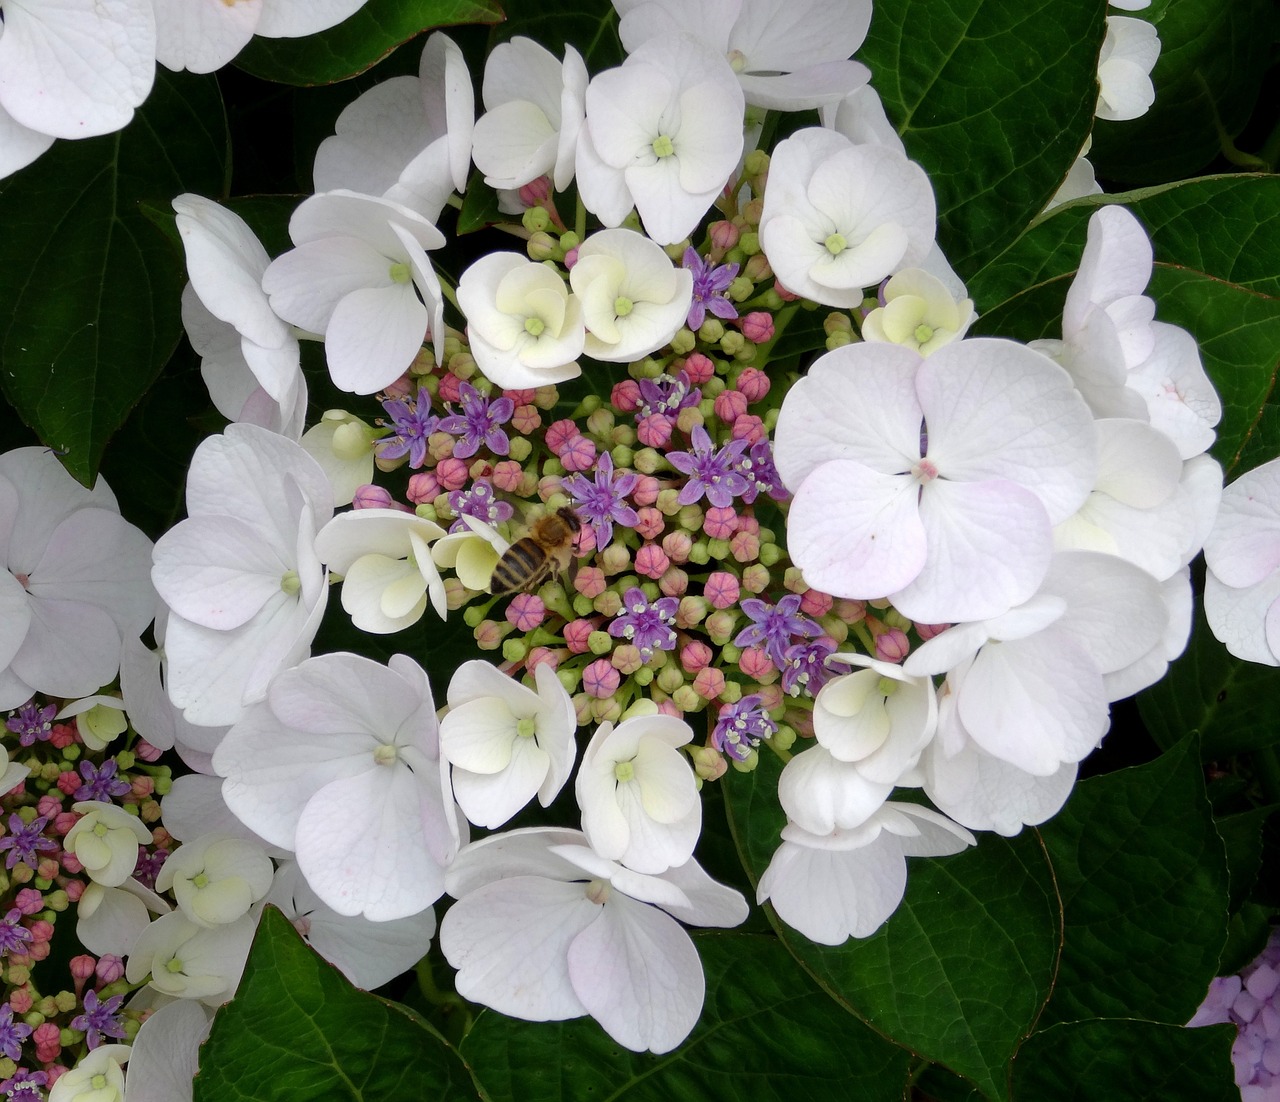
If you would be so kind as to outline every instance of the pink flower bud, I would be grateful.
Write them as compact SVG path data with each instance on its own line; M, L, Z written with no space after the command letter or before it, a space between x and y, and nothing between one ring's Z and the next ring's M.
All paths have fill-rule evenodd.
M757 691L761 698L760 707L766 711L774 711L785 701L781 684L773 683L760 687Z
M655 503L662 488L659 480L654 475L641 475L637 480L631 496L637 506L651 505Z
M577 264L579 250L576 246L565 251L564 263L566 270L571 270Z
M745 531L737 531L730 540L730 551L735 561L743 563L751 562L758 558L760 546L759 535Z
M592 697L603 700L612 696L620 686L621 676L607 658L600 658L588 665L583 672L582 682L583 690Z
M594 628L591 622L585 619L576 619L567 623L563 630L563 635L568 648L571 653L578 654L587 653L590 649L588 640Z
M709 701L716 699L725 689L725 676L720 669L708 666L697 672L692 684L694 691L703 699Z
M677 718L681 718L683 714L677 705L671 699L661 701L658 705L658 710L660 714L668 715Z
M518 593L513 597L506 610L505 617L519 631L523 633L531 632L541 625L547 613L544 603L535 593Z
M709 665L713 656L711 649L704 643L700 641L694 641L685 645L680 652L680 663L685 672L695 674Z
M740 590L738 579L732 574L722 571L717 571L709 575L704 585L704 595L711 605L718 609L726 609L736 604L739 600Z
M541 665L547 665L553 670L557 669L560 661L560 653L547 647L533 647L526 658L525 664L527 672L532 673Z
M449 491L461 489L467 482L469 473L467 464L464 460L452 457L441 460L436 469L436 475L442 487Z
M577 592L589 598L593 599L601 594L607 587L607 582L603 572L600 568L593 566L579 568L573 582L574 587Z
M684 361L683 368L693 386L700 386L710 380L715 375L715 366L714 361L704 354L695 352L689 355Z
M516 407L523 405L533 403L535 395L535 390L531 388L523 389L503 389L502 395L510 399Z
M771 579L768 568L757 562L746 567L743 572L741 582L742 588L753 594L763 593L769 587Z
M761 400L768 394L771 384L769 378L765 372L755 367L745 367L738 376L736 384L738 390L742 392L751 404Z
M754 444L765 438L767 434L762 419L754 414L744 414L733 422L731 434L733 438L746 440L749 444Z
M774 323L772 315L765 311L753 311L738 319L738 324L744 336L749 340L757 344L765 342L771 339L774 333Z
M436 396L438 401L444 403L455 403L460 401L461 395L460 387L462 380L450 372L440 377Z
M473 629L473 635L478 647L483 650L494 650L498 648L507 633L507 625L502 625L492 620L485 619Z
M143 739L139 739L132 749L136 759L149 763L157 761L164 752Z
M783 287L775 278L773 289L784 302L796 301L799 296ZM751 265L749 261L747 267L750 269Z
M830 595L814 589L809 589L801 598L800 609L805 615L815 618L820 618L830 612L834 604L834 598Z
M32 936L33 943L42 944L50 941L54 931L52 924L47 921L37 919L28 924L28 928ZM27 945L28 953L33 946Z
M502 460L494 466L492 474L492 481L495 488L510 493L517 493L525 474L520 464L513 460Z
M877 636L875 642L876 657L884 661L897 663L903 660L910 651L910 644L905 633L899 629L894 628L883 632Z
M139 776L132 779L130 792L132 796L139 800L143 800L152 795L154 791L154 778L147 776Z
M384 388L384 392L389 399L404 399L414 392L416 388L410 381L407 375L402 375L388 386Z
M924 624L916 623L915 628L922 641L926 641L940 634L951 626L950 624Z
M771 674L776 672L776 668L762 647L751 647L743 650L738 663L741 671L749 678L753 680L759 680Z
M725 540L730 538L739 525L739 519L733 508L728 506L723 507L713 506L707 510L703 520L702 530L709 538Z
M717 395L714 401L714 412L719 419L726 424L731 425L741 416L746 413L748 404L746 396L738 390L726 390Z
M662 541L662 547L673 563L683 563L687 561L693 545L693 541L688 533L681 531L666 533Z
M567 471L583 471L588 470L596 463L597 451L595 443L585 436L579 435L566 445L559 455L560 460Z
M638 522L635 529L645 540L652 540L662 533L665 523L665 518L659 510L651 506L647 506L637 510Z
M86 954L80 954L72 958L69 962L69 968L72 976L76 983L78 992L84 981L94 976L97 963L94 957Z
M50 745L57 749L64 749L76 742L77 731L73 724L54 724L49 741Z
M717 220L708 227L709 238L714 249L722 254L737 245L740 237L740 228L732 222L727 220Z
M62 810L62 801L56 797L49 794L40 797L37 803L37 811L40 816L51 817L56 816Z
M670 418L662 414L654 413L643 418L639 423L636 430L638 441L646 447L662 448L669 442L672 435L673 424Z
M689 750L696 775L705 781L714 781L723 776L728 769L728 765L724 757L711 746L694 747Z
M511 424L513 429L522 436L530 436L541 426L542 420L539 410L535 405L527 403L517 406L513 414Z
M59 871L59 867L57 858L53 856L46 856L41 858L37 863L36 870L36 875L43 879L52 880L57 877Z
M62 1049L60 1037L61 1031L58 1025L53 1022L45 1022L35 1028L30 1038L36 1047L36 1058L42 1063L52 1063L59 1055Z
M79 880L71 880L66 885L64 889L70 902L74 903L78 902L86 888L87 884Z
M15 1015L25 1015L30 1011L33 1004L33 999L29 987L24 986L12 991L9 997L9 1003Z
M42 910L44 906L43 895L34 888L23 888L17 894L14 905L25 917Z
M123 959L116 955L108 953L99 958L95 968L95 972L98 979L102 984L114 983L124 976L125 966Z
M72 827L79 818L79 814L73 811L65 811L57 814L52 821L57 834L61 836L66 834Z
M546 202L551 197L551 189L548 177L544 174L521 186L518 190L520 201L524 207L529 208L538 206Z
M651 543L645 543L635 554L635 568L638 574L657 580L664 573L670 564L666 555L658 545Z
M615 648L610 659L611 665L623 676L628 676L640 669L643 664L643 659L638 648L631 644L621 644Z
M577 425L570 419L560 419L548 425L545 435L545 441L548 448L557 456L577 437L581 435Z
M630 566L630 553L628 548L622 544L615 542L609 545L601 554L600 559L603 571L608 576L612 576L622 572Z
M384 509L397 507L389 491L384 488L373 485L364 485L356 489L352 504L354 509L362 509L375 508Z
M670 566L661 576L658 580L659 588L663 595L669 597L681 597L687 592L689 581L688 574L678 567Z
M627 378L614 385L611 392L610 401L615 410L622 412L632 412L640 406L641 394L637 380Z

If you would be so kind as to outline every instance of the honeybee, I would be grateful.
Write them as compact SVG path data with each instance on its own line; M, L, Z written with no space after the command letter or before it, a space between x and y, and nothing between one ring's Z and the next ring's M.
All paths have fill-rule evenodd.
M566 506L536 519L526 534L510 546L495 566L490 583L490 592L497 597L535 590L554 574L562 573L568 568L575 540L582 527L582 522L574 510Z

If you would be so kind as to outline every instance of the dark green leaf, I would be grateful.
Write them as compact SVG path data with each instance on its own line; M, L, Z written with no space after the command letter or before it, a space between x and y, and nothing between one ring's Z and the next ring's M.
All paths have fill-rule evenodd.
M661 1056L634 1053L619 1047L590 1019L545 1024L518 1022L490 1012L482 1013L460 1048L479 1085L493 1102L568 1102L604 1098L628 1102L766 1102L810 1098L844 1098L867 1102L896 1102L903 1097L909 1054L887 1043L855 1019L837 1011L772 936L713 933L694 937L707 975L707 995L701 1019L686 1042L675 1051Z
M1276 9L1271 0L1179 0L1169 4L1156 25L1161 39L1161 54L1151 75L1157 95L1153 107L1141 118L1124 122L1098 121L1090 156L1100 176L1132 184L1154 183L1192 174L1214 160L1220 150L1222 137L1238 135L1250 117L1271 55ZM1146 11L1134 15L1156 20Z
M296 39L255 37L235 60L235 66L264 79L295 85L326 84L348 79L370 68L397 47L428 28L474 23L496 23L504 17L498 0L370 0L360 10L339 25L311 36Z
M1156 742L1167 749L1191 731L1198 731L1204 760L1221 760L1251 749L1274 745L1280 738L1275 719L1274 701L1280 697L1280 670L1233 658L1210 632L1199 609L1187 651L1172 664L1165 678L1139 696L1138 702L1143 719Z
M1266 946L1270 938L1275 911L1274 907L1250 901L1232 916L1229 924L1227 944L1224 948L1218 969L1220 975L1231 975L1241 971L1257 957Z
M236 998L219 1011L209 1039L202 1048L194 1095L195 1102L298 1102L303 1099L324 1099L328 1102L400 1102L405 1099L438 1098L451 1089L468 1096L468 1076L459 1058L434 1033L394 1004L354 988L334 967L309 950L287 919L276 908L265 909Z
M562 57L565 44L572 44L582 56L591 74L622 64L625 56L617 31L618 18L609 0L565 0L552 6L529 3L512 4L506 21L496 29L495 37L500 40L508 40L518 35L532 38L558 57Z
M968 278L1018 235L1058 189L1090 131L1096 99L1096 61L1104 33L1105 3L1100 0L1063 4L1045 0L902 0L875 5L869 37L857 56L871 66L874 84L910 155L927 170L938 198L938 243L958 273Z
M1134 1017L1180 1024L1190 1019L1214 974L1225 935L1227 908L1227 874L1223 844L1214 828L1193 739L1187 739L1153 762L1079 782L1064 809L1039 831L1049 852L1064 910L1064 942L1054 991L1041 1024L1101 1017Z
M1098 1019L1059 1025L1030 1037L1014 1064L1014 1097L1021 1102L1188 1102L1239 1102L1240 1090L1234 1083L1230 1050L1237 1032L1232 1025L1220 1025L1191 1029L1143 1021Z
M1233 913L1242 906L1252 890L1262 863L1262 829L1266 819L1277 809L1274 804L1249 811L1215 818L1215 825L1225 847L1230 880L1229 907Z
M1046 858L1038 839L1029 832L1012 840L983 834L979 846L943 860L909 860L906 897L888 922L871 937L834 947L816 945L779 922L774 923L786 945L836 1001L892 1040L967 1077L993 1098L1006 1098L1006 1065L1035 1021L1049 995L1060 936L1060 914ZM730 774L725 794L736 839L751 876L757 881L775 850L783 817L777 803L776 782L780 769L773 754L763 754L760 768L748 775Z
M0 184L0 226L4 227L5 264L0 267L0 381L7 399L47 445L60 452L69 471L87 485L94 479L107 443L172 354L181 333L178 299L186 277L181 256L139 209L142 202L165 206L183 190L217 195L223 186L227 139L216 85L211 78L159 70L153 91L131 125L120 133L82 141L61 141L29 168Z

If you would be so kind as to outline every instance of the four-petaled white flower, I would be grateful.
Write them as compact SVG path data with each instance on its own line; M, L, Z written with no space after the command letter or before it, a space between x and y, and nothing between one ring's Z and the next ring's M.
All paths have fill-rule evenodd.
M548 806L569 779L576 755L575 735L577 723L572 701L551 667L541 663L534 672L536 691L512 679L488 662L477 660L461 664L451 680L448 692L448 710L440 724L441 756L452 765L451 779L456 800L471 822L492 829L504 824L536 794L542 807Z
M908 268L899 271L887 281L881 292L883 305L872 310L863 320L861 331L864 340L896 343L915 350L926 356L943 346L963 337L975 318L972 299L957 299L937 277L922 269Z
M156 891L172 891L182 913L197 926L210 927L233 922L249 912L249 908L266 894L272 884L274 868L262 846L247 840L219 834L209 834L182 845L167 858L156 878Z
M701 830L701 807L695 776L687 758L678 750L692 739L694 733L687 723L670 715L636 715L617 725L601 723L584 752L576 781L576 794L582 813L583 829L597 853L638 872L658 874L689 861Z
M139 845L144 845L152 841L152 833L136 815L131 815L113 804L101 801L77 801L72 808L81 816L66 834L63 844L64 849L74 854L93 881L107 887L114 887L124 883L131 875L137 862Z
M504 389L534 388L575 378L581 373L577 358L583 351L586 336L581 301L568 290L563 279L551 270L516 253L494 252L480 258L463 273L457 289L458 304L467 319L471 353L487 378Z
M458 994L510 1015L534 1021L557 1021L591 1014L614 1040L634 1051L668 1052L679 1045L696 1024L706 991L699 955L681 924L732 928L747 918L747 903L737 891L714 882L693 859L658 876L640 874L602 857L580 831L536 827L491 836L464 848L447 872L447 889L457 900L441 921L440 946L457 973Z

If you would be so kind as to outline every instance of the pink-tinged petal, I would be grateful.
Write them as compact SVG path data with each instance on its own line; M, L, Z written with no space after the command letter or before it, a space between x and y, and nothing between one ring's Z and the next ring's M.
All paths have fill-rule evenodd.
M570 982L568 959L570 945L582 931L601 919L601 908L586 898L583 885L559 882L517 872L509 878L486 884L468 892L450 907L440 926L440 946L450 964L459 970L455 981L458 994L509 1015L531 1021L558 1021L581 1016L587 1012Z
M963 750L949 756L936 741L920 759L925 779L924 790L931 800L950 817L972 830L992 830L1006 837L1013 837L1026 825L1038 825L1055 815L1065 802L1074 784L1078 767L1074 763L1064 764L1048 776L1035 776L983 751L977 744L966 737Z
M1206 562L1213 575L1224 584L1233 587L1248 587L1256 585L1280 569L1280 460L1271 460L1243 474L1224 489L1214 526L1204 545Z
M162 1006L146 1019L133 1040L128 1068L128 1095L130 1102L184 1102L192 1097L192 1081L197 1071L200 1046L208 1035L212 1020L212 1011L195 1000L183 998Z
M782 406L775 435L775 463L786 486L794 491L819 464L836 459L853 459L885 476L908 472L921 456L920 434L923 415L915 390L915 377L924 359L911 350L898 345L862 343L844 346L817 359L805 377L793 385Z
M906 864L900 847L887 841L850 849L820 848L822 840L789 826L783 836L805 841L784 840L761 877L757 890L758 902L770 901L781 919L809 939L827 945L840 945L850 937L869 937L888 919L902 899L906 882Z
M46 695L72 698L88 695L114 679L119 669L121 635L118 627L106 612L92 605L60 600L29 600L30 618L24 642L11 661L12 673Z
M1273 647L1272 641L1277 635L1274 624L1276 615L1280 613L1280 571L1270 574L1251 587L1234 587L1225 585L1210 569L1206 578L1204 600L1206 618L1215 637L1224 644L1231 654L1246 661L1280 667L1280 644Z
M1015 642L988 644L978 655L959 688L957 702L959 717L975 742L988 753L1039 777L1056 772L1061 764L1080 761L1097 746L1109 727L1109 711L1100 673L1094 661L1065 634L1048 630Z
M221 0L170 0L155 7L157 40L156 49L157 60L171 70L186 70L196 73L210 73L224 66L240 52L253 36L265 5L263 0L239 0L230 6Z
M21 124L0 105L0 180L31 164L46 151L55 140L53 136L29 128Z
M4 34L0 38L0 105L22 125L56 137L81 138L114 132L127 124L152 87L155 61L155 15L150 0L7 0L4 13Z
M256 34L271 38L289 38L307 36L334 26L343 21L362 7L366 0L270 0L265 9Z
M838 460L823 464L807 476L796 492L788 516L788 539L793 560L801 569L810 586L835 595L857 599L876 599L900 590L915 578L927 563L926 534L917 502L919 487L912 477L880 474L855 461ZM943 622L941 618L925 622Z
M945 346L926 359L917 373L917 388L928 428L928 455L945 479L968 481L1007 479L1030 489L1043 501L1053 524L1073 514L1083 502L1096 481L1097 461L1091 414L1065 371L1046 357L1011 340L972 338Z
M732 928L747 920L749 909L746 899L736 890L713 880L694 858L681 865L671 868L661 875L662 879L680 890L687 902L673 903L651 900L685 924L704 927Z
M300 869L319 898L339 914L361 914L374 921L402 918L424 911L444 893L444 866L452 856L453 844L443 823L443 799L436 776L420 777L399 762L390 766L368 765L362 773L337 779L311 798L298 821L296 852Z
M281 580L291 566L245 522L229 517L193 516L164 535L155 550L152 578L157 590L170 609L191 622L222 631L242 626L258 613L271 598L281 593Z
M1222 417L1221 399L1204 369L1195 339L1182 328L1153 321L1150 327L1155 342L1150 357L1129 372L1126 386L1143 397L1153 426L1173 438L1183 459L1190 459L1210 447L1215 437L1214 428Z
M1033 493L1011 482L958 483L937 480L924 487L919 512L929 550L923 568L910 584L891 595L896 608L919 622L938 623L984 619L998 615L1032 597L1041 581L1052 553L1052 534L1042 503Z
M667 1052L677 1047L692 1030L701 1011L705 994L705 982L700 959L689 937L675 920L661 911L616 893L607 900L599 919L581 932L568 948L569 978L584 1007L615 1040L634 1051Z
M511 755L506 767L497 772L481 774L455 768L451 774L455 798L470 822L488 829L497 829L527 805L537 792L547 773L548 755L529 739L518 738L511 748Z

